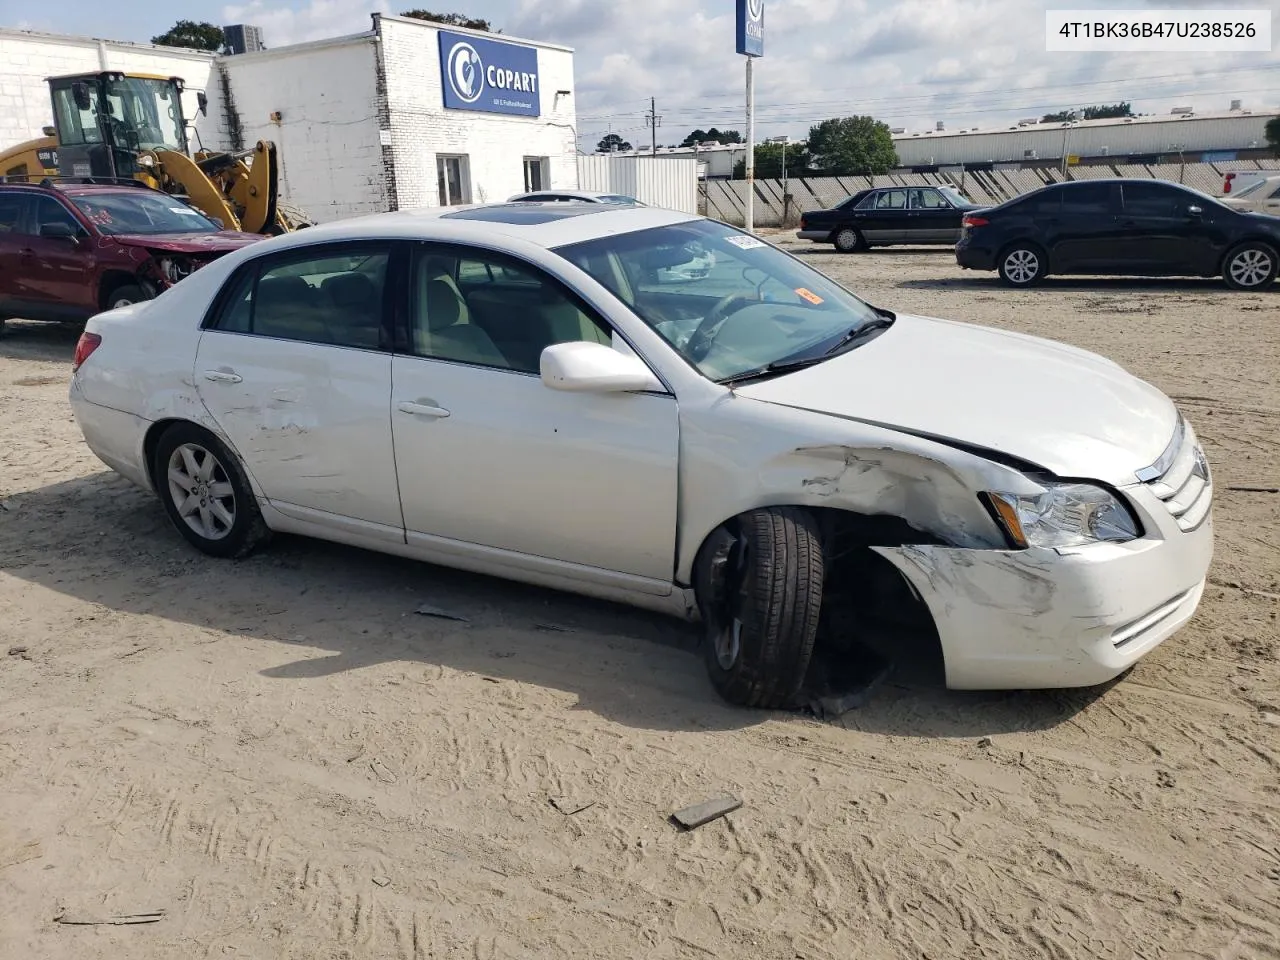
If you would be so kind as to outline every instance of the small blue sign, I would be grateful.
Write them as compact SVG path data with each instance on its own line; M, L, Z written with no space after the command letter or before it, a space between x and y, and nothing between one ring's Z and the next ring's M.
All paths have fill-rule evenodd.
M439 41L444 108L450 109L536 117L540 115L540 97L537 48L441 31Z
M762 57L764 53L764 0L735 0L737 21L736 40L736 49L738 54L754 57Z
M1204 152L1201 156L1201 161L1207 163L1217 163L1235 161L1238 155L1236 151L1218 151L1216 152Z

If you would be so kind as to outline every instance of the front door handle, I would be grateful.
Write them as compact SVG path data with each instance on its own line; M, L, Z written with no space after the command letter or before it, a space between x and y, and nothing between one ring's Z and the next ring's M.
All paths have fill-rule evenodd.
M242 383L242 377L230 371L224 370L206 370L203 375L208 380L213 382L230 383Z
M428 402L403 401L398 404L398 410L403 413L430 418L439 419L450 417L450 411Z

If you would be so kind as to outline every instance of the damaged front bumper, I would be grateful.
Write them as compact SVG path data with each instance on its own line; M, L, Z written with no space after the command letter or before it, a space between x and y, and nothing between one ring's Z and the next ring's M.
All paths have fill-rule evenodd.
M1127 543L1099 543L1072 549L987 550L921 545L874 549L895 565L916 590L931 611L944 654L947 686L954 689L1021 689L1082 687L1100 684L1120 675L1190 620L1199 603L1214 550L1212 515L1207 514L1197 528L1185 533L1168 510L1143 484L1123 491L1142 517L1146 535Z

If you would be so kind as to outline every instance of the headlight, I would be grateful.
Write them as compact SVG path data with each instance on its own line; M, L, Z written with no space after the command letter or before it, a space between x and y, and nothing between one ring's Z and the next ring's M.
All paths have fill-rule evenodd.
M1014 544L1019 547L1070 547L1105 541L1122 542L1137 538L1140 534L1138 523L1127 506L1109 491L1095 485L1076 483L1045 483L1045 492L1035 496L990 492L988 496L995 513Z

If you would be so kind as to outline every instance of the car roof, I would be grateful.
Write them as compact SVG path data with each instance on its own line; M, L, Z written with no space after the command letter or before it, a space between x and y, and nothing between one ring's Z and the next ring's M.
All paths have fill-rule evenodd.
M0 181L0 189L13 189L38 194L47 194L51 188L67 195L102 194L168 196L162 192L142 185L138 187L116 184L62 183L55 182L49 187L36 183L13 183Z
M706 219L698 216L660 208L623 205L580 203L535 206L519 203L422 208L369 215L319 225L268 240L254 249L264 251L318 243L365 239L401 239L484 244L496 237L527 242L548 249L613 235Z

